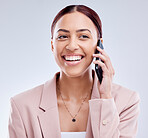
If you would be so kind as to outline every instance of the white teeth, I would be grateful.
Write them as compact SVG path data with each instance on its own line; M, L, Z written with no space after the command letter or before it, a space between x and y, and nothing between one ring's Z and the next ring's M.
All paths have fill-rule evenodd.
M82 56L65 56L63 57L67 60L73 60L71 61L76 60L81 60L82 58Z

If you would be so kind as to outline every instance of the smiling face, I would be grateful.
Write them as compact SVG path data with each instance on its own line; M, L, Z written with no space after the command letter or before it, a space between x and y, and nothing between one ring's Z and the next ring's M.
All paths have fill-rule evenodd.
M93 60L93 56L92 55L95 51L97 44L98 36L96 27L92 21L85 15L81 13L76 11L76 12L66 14L59 19L55 26L53 34L53 39L51 39L51 47L56 61L59 66L63 72L67 75L71 77L76 77L80 76L88 70ZM69 60L80 60L80 61L66 61L66 59ZM81 60L79 58L83 58Z

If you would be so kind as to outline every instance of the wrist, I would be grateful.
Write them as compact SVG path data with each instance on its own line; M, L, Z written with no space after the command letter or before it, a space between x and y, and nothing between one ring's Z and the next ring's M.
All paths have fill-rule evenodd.
M110 94L100 94L100 99L111 99L112 97L112 95Z

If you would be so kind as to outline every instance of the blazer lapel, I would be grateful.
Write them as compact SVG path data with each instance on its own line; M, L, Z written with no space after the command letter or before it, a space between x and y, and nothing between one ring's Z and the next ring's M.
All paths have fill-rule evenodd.
M86 133L86 138L94 138L94 137L98 132L95 131L98 129L94 129L92 128L96 128L97 124L97 121L99 120L95 120L94 122L93 116L92 118L91 113L89 109L89 114L88 119ZM99 99L100 97L99 90L98 89L98 85L97 87L98 83L98 78L96 72L95 73L94 69L92 69L92 73L94 78L94 82L92 92L91 99L89 101L93 99Z
M56 78L60 73L61 72L57 72L51 80L47 81L44 85L43 91L40 103L39 108L43 110L44 111L40 114L38 116L39 123L41 128L42 134L44 138L61 138L61 134L60 125L58 109L57 101L56 88ZM98 132L93 132L92 128L96 127L96 123L98 122L91 121L91 113L89 112L87 125L86 134L86 138L93 138L93 133L97 133ZM100 97L99 92L97 86L98 79L96 74L94 70L92 68L92 72L94 77L94 82L92 92L91 99L97 99Z
M51 80L47 81L44 85L43 91L41 99L40 106L39 106L44 112L38 115L38 117L42 133L43 137L46 138L61 138L60 129L59 117L57 101L56 92L56 77L59 72L57 72Z

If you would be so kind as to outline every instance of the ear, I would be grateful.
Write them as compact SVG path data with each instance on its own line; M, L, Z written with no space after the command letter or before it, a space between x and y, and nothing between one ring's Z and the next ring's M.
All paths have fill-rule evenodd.
M51 39L51 48L52 52L54 52L53 41L53 39Z
M100 39L103 45L103 38L100 38Z

